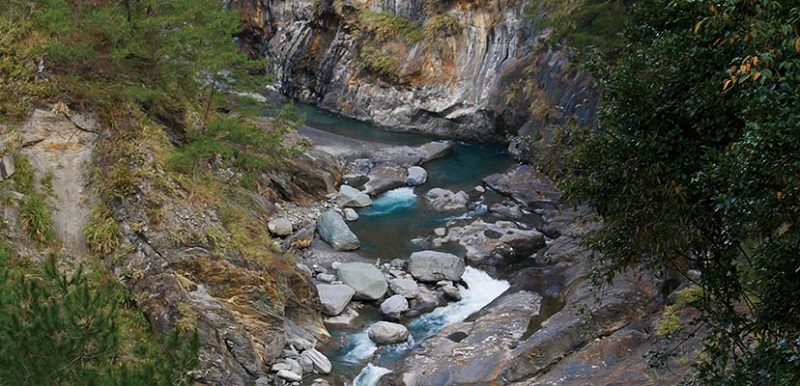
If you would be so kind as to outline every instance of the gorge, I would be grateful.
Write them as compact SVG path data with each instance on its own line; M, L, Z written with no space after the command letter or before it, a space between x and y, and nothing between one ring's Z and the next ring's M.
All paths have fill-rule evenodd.
M800 113L800 6L793 0L152 0L0 0L0 385L473 385L650 385L735 386L800 384L800 225Z

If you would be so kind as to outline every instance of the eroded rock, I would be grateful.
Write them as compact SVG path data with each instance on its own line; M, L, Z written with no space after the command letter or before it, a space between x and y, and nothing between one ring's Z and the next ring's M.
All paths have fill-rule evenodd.
M469 201L469 197L468 194L462 191L455 193L449 190L440 188L433 188L426 193L425 197L426 201L434 210L441 211L448 211L461 210L465 209Z

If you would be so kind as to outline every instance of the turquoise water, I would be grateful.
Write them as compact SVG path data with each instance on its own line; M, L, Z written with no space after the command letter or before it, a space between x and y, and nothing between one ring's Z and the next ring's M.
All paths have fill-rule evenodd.
M302 103L296 102L296 106L305 114L305 124L310 127L346 137L371 142L375 142L396 145L406 145L410 146L419 145L435 140L435 138L418 134L386 131L367 123L344 117L340 115L322 110L314 106Z
M401 188L402 192L390 192L376 199L373 206L358 210L361 219L348 224L361 241L361 247L358 252L364 256L387 261L396 258L407 258L412 252L426 248L411 241L416 238L430 235L433 229L442 226L450 219L463 215L463 212L438 212L430 210L424 203L424 196L431 188L438 187L454 191L463 190L467 192L481 184L481 179L487 175L508 170L514 163L503 145L454 142L453 151L449 156L422 165L428 172L428 181L424 185L413 188ZM307 126L350 138L387 144L416 146L438 139L417 134L389 132L369 124L326 112L312 106L298 103L298 107L305 113Z
M435 228L444 226L449 220L467 215L469 217L482 215L486 212L474 208L481 208L480 202L471 202L469 209L451 212L432 211L424 202L424 196L431 188L438 187L456 191L463 190L469 193L487 175L508 170L514 163L501 145L454 142L453 151L449 156L422 165L428 172L428 181L423 186L398 188L375 198L372 206L358 210L360 218L348 224L361 241L361 248L355 252L363 256L387 262L395 258L406 259L412 252L430 247L412 240L430 236ZM392 348L378 349L365 334L366 329L372 321L381 319L379 313L362 309L361 324L351 329L330 329L334 342L340 342L341 346L323 349L333 362L335 374L348 382L360 374L359 384L370 385L386 370L376 366L389 367L415 345L453 321L462 320L482 307L508 288L508 283L494 280L482 273L471 272L465 279L478 280L481 284L473 286L477 291L465 291L464 301L454 303L418 318L408 326L413 337L410 343ZM388 132L368 124L325 112L311 106L298 104L306 116L306 126L359 140L396 145L419 145L438 139L415 134ZM369 366L361 373L372 353L376 353L374 366ZM472 200L479 200L477 193ZM498 291L487 291L494 288Z
M401 188L406 194L399 194L395 191L391 191L376 199L374 206L359 210L360 219L350 224L351 228L361 241L361 252L369 257L380 258L385 261L397 258L407 258L412 252L427 248L423 245L413 243L412 239L430 235L433 229L443 226L448 221L464 214L464 211L446 212L434 211L427 207L424 197L429 190L435 187L445 188L455 192L462 190L469 193L471 189L481 184L481 179L489 174L503 172L514 164L503 148L499 145L464 143L459 142L454 144L453 153L448 157L431 161L423 165L429 175L426 184L413 188ZM409 192L413 192L416 197L409 197Z

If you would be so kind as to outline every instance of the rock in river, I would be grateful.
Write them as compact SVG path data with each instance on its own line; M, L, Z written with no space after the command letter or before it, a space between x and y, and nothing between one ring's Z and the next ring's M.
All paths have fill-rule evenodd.
M423 168L419 166L412 166L407 169L407 185L412 186L416 186L424 184L427 181L428 175L427 171Z
M410 260L408 271L411 275L418 280L428 282L436 282L442 280L447 280L456 281L460 280L465 270L465 264L463 258L447 253L428 250L411 253Z
M349 286L343 285L318 284L317 287L322 307L322 311L325 315L334 316L341 314L355 294L355 290Z
M404 325L382 321L373 325L368 332L368 336L374 341L379 344L392 344L402 342L407 340L409 336L409 331Z
M398 321L401 317L409 308L409 304L405 297L401 295L393 295L384 301L380 306L381 313L385 316L390 320Z
M356 293L355 297L362 299L376 300L384 296L388 288L388 284L383 274L374 266L370 264L359 262L343 263L338 269L338 276L343 283L353 288Z
M396 188L405 186L407 181L407 173L406 168L398 165L384 164L372 170L368 175L369 180L365 185L365 191L371 195L377 196L385 192Z
M469 201L469 197L465 192L461 191L454 193L450 190L439 188L433 188L425 196L427 202L432 208L438 211L447 211L465 209Z
M372 201L368 194L348 185L342 185L340 188L339 193L335 201L340 207L365 207L371 205Z
M350 229L340 215L333 210L329 210L321 215L317 220L316 225L321 238L337 250L353 250L359 248L360 243L356 235Z

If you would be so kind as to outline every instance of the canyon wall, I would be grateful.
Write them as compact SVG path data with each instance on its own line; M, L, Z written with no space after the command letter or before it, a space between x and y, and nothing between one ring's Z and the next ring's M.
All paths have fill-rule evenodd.
M549 47L545 42L549 30L537 28L537 20L544 16L527 13L525 0L407 0L226 0L228 6L243 9L246 31L240 35L241 40L253 53L264 54L270 61L268 71L274 75L274 87L281 92L299 100L354 118L396 130L422 132L445 137L485 141L503 141L509 135L531 135L554 124L573 122L583 125L591 124L597 107L598 92L591 87L592 79L567 67L567 53Z

